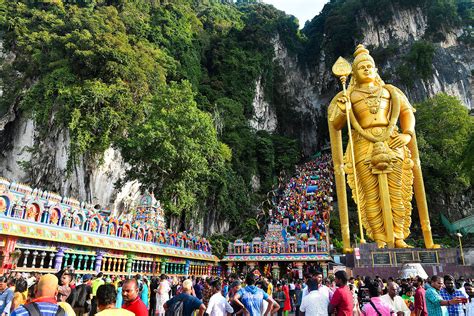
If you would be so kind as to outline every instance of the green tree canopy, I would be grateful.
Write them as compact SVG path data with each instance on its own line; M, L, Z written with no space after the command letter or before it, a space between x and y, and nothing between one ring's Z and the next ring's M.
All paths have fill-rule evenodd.
M444 94L439 94L434 97L423 102L415 104L417 124L416 129L427 194L432 197L428 200L433 200L437 197L442 196L448 201L454 196L466 190L472 184L472 171L463 162L467 159L464 155L468 150L474 136L474 120L464 105L455 97Z
M227 160L231 159L231 155L226 145L218 141L216 132L210 115L199 110L194 100L191 86L188 82L178 83L172 83L163 89L158 96L152 99L146 110L146 118L143 123L135 126L129 132L127 138L121 140L120 146L124 159L131 165L126 174L132 179L139 179L145 187L152 188L161 198L166 208L172 212L178 214L194 206L197 192L200 186L200 179L208 176L215 165L223 164Z

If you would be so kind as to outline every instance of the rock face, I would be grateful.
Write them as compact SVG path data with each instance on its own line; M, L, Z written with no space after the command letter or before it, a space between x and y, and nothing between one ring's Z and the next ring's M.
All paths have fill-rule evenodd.
M268 132L274 132L277 126L277 118L273 108L270 105L265 99L265 97L261 78L259 78L256 83L256 87L255 94L252 105L253 107L253 116L249 123L251 127L258 131L260 130L264 130Z
M319 123L322 111L322 104L317 85L312 82L310 71L299 62L296 54L290 53L277 35L270 41L274 49L274 57L273 59L276 75L273 83L274 87L271 98L266 96L263 89L261 79L257 80L253 104L254 114L252 118L249 122L250 126L257 130L264 130L270 132L278 132L290 136L298 138L303 145L303 153L310 156L320 145L320 138L318 134Z
M111 147L104 152L103 163L87 162L83 156L67 175L68 152L70 141L67 130L61 129L49 133L46 139L39 141L37 136L39 132L32 119L20 115L4 126L0 133L4 145L0 157L0 164L1 176L12 179L17 182L24 182L36 187L56 192L63 196L68 196L94 204L98 204L101 208L109 209L118 215L139 198L139 183L135 181L126 183L122 188L115 188L114 184L123 174L126 167L119 152Z
M309 155L327 144L325 138L326 127L325 110L331 98L341 89L331 72L332 61L327 60L324 43L320 43L322 48L319 56L314 56L316 66L309 66L300 62L297 55L290 53L277 35L271 39L274 49L274 61L281 75L272 83L276 88L271 99L264 95L260 80L257 81L254 103L254 117L249 123L258 130L263 129L271 132L275 130L284 134L297 137L303 145L304 155ZM435 51L433 62L433 75L421 80L414 69L414 81L412 85L400 79L396 73L397 68L404 62L404 58L415 42L423 40L428 26L427 17L421 8L401 9L390 7L393 17L391 22L385 24L362 11L357 14L357 24L365 31L360 42L371 48L384 49L391 45L397 47L396 53L383 60L375 60L378 66L387 76L382 79L399 87L405 92L412 103L421 101L442 92L458 97L469 110L473 108L472 98L474 89L471 73L474 69L474 53L458 40L463 30L454 30L445 33L446 40L441 43L434 43ZM273 124L275 120L274 113L271 109L276 109L277 123L276 130ZM279 110L283 104L284 111Z
M427 19L421 8L415 8L403 10L396 10L392 7L390 8L393 13L393 19L389 24L385 25L364 12L361 12L358 16L359 24L364 27L366 31L362 41L365 45L381 46L385 47L394 41L403 42L416 41L422 39L428 26Z
M444 33L445 38L444 42L434 44L435 48L433 63L433 75L425 80L416 79L412 87L395 76L392 83L403 89L412 102L417 102L442 92L458 97L469 109L473 108L472 98L474 86L471 77L471 72L474 68L474 53L458 39L464 32L460 29L455 29ZM388 57L388 60L377 65L384 70L393 73L403 60L404 55L408 52L413 43L424 39L428 24L426 15L421 8L416 8L401 10L391 7L393 19L385 25L362 11L358 16L358 25L365 30L361 43L367 46L387 48L389 45L398 46L398 53ZM414 77L417 71L414 69Z
M276 85L276 89L275 94L277 102L285 102L283 109L290 107L293 112L280 111L279 126L279 131L284 134L288 135L297 136L302 144L304 144L303 149L305 155L310 155L317 149L320 144L320 139L318 131L319 127L319 118L322 113L322 105L321 96L318 90L318 86L311 80L311 73L307 67L302 66L296 55L290 53L277 36L272 41L274 49L274 61L279 68L280 76L279 81Z

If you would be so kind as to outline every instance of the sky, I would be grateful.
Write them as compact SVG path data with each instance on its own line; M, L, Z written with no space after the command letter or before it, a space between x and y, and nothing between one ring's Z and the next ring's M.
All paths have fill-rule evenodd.
M311 20L315 16L320 13L325 3L329 2L329 0L264 0L263 2L271 4L275 6L276 8L281 10L298 18L300 24L300 28L302 28L307 20Z

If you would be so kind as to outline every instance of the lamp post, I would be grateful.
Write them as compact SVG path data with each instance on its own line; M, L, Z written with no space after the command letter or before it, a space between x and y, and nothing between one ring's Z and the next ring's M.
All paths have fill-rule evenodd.
M463 237L461 233L456 233L457 238L458 236L459 241L460 251L462 263L462 265L465 265L463 250L462 246L461 237Z

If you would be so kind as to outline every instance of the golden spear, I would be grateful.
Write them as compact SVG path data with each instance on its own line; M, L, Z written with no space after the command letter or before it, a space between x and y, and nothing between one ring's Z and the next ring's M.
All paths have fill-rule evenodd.
M364 238L359 201L359 192L357 175L356 170L353 141L352 137L351 128L350 117L349 113L351 109L350 102L349 100L346 104L346 118L348 129L349 141L351 152L351 160L353 172L355 187L355 193L359 226L360 232L360 243L362 244L366 242ZM339 57L333 66L332 69L333 74L339 78L341 82L343 89L343 94L347 99L346 81L349 75L351 74L352 68L349 62L343 58Z

